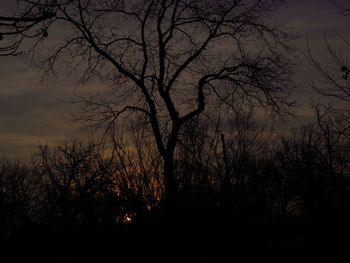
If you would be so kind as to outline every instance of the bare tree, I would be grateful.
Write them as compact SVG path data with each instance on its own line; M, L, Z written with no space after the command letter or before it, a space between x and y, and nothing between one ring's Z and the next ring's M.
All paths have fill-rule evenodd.
M38 211L39 199L40 177L36 170L17 161L5 159L1 159L0 164L0 237L9 236L16 234L16 232L26 227L26 224L32 223L36 218L36 214Z
M120 197L123 201L125 211L130 218L137 215L141 217L150 210L158 207L158 203L163 195L163 184L162 179L161 159L156 147L153 142L152 138L147 138L142 130L131 128L128 133L118 134L118 131L113 131L111 136L112 140L111 142L112 150L111 154L114 155L114 164L118 168L115 174L116 182L115 186Z
M92 143L85 145L75 141L66 141L55 147L50 147L46 145L39 147L39 151L36 157L36 165L43 178L43 188L42 195L45 199L42 203L43 220L53 221L64 226L73 225L95 224L99 222L113 221L120 210L118 205L115 179L116 169L113 156L108 157L103 155L97 146ZM106 207L106 203L110 201L114 199L113 207ZM110 209L114 209L114 213L108 215ZM109 216L112 218L105 218Z
M347 54L346 56L340 51L333 47L325 36L325 50L329 55L329 56L332 61L332 66L336 66L337 70L336 72L325 65L324 65L313 55L312 50L308 41L307 50L308 56L307 56L319 75L322 79L322 83L317 83L311 82L311 86L320 94L324 96L334 97L335 98L346 102L350 101L350 86L349 81L350 67ZM350 16L350 5L346 3L336 0L330 0L337 9L342 16L349 18ZM347 48L350 48L350 43L346 36L341 35L340 38Z
M290 62L287 55L290 50L287 44L291 37L271 20L269 14L280 6L280 1L270 0L199 1L187 0L135 0L131 1L113 0L19 0L18 13L10 17L0 17L0 29L3 45L0 50L2 54L16 54L24 38L33 38L34 44L30 50L33 58L43 58L37 65L47 72L56 73L58 64L67 62L84 70L83 81L97 77L112 87L107 96L101 92L96 96L82 97L78 100L85 104L83 115L86 123L107 125L106 130L114 125L118 119L131 113L143 119L146 126L150 128L163 162L165 189L165 206L174 207L177 194L178 185L174 171L174 154L180 131L183 125L217 102L233 108L239 98L248 103L256 103L280 113L288 106ZM51 38L54 45L47 44L46 38Z
M342 101L350 101L350 90L349 79L348 81L350 71L348 62L346 58L338 51L334 49L325 37L326 51L330 56L336 67L338 68L338 72L333 72L322 64L318 59L313 56L312 50L309 42L307 47L308 51L308 57L314 67L319 75L322 79L322 83L316 83L313 81L311 81L311 87L319 93L320 95L325 96L333 97ZM347 42L346 39L342 37L343 41L350 47L350 43Z

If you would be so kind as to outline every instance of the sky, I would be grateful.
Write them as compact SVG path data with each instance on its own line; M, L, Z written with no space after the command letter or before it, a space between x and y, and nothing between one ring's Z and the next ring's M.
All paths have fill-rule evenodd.
M74 88L79 84L79 80L73 77L61 76L55 81L40 83L41 73L27 68L28 63L21 57L0 57L0 156L29 160L31 154L34 154L39 143L57 143L62 140L81 136L81 126L72 120L72 114L78 110L78 106L66 102L72 97ZM283 22L290 28L292 32L300 37L291 44L305 51L307 37L311 44L314 55L321 61L327 63L328 59L327 55L324 51L324 35L335 48L344 49L344 45L340 40L339 34L346 34L350 25L350 21L340 16L328 0L289 0L286 7L276 13L276 19ZM312 68L304 61L298 67L294 79L298 86L297 103L296 111L308 116L307 106L309 102L317 102L318 98L308 87L306 82L313 78L317 78ZM9 7L16 0L0 0L0 15L5 15ZM299 59L303 60L302 54Z

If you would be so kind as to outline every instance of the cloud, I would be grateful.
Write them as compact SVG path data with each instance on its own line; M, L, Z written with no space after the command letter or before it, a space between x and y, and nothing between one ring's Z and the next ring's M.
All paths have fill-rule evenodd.
M39 142L57 141L69 137L75 137L78 125L71 122L70 113L75 111L79 108L75 105L64 103L63 100L71 95L78 82L74 75L69 79L60 80L53 87L49 84L39 85L40 74L22 70L27 66L22 57L0 57L0 155L14 156L20 158L27 158ZM292 32L301 37L292 44L305 52L307 35L310 39L315 55L319 57L321 61L327 61L327 56L323 49L324 44L323 39L325 33L336 47L342 47L339 37L339 33L347 34L349 22L338 14L336 9L332 6L328 0L294 0L289 2L289 7L280 10L276 15L279 20L284 22L292 28ZM312 97L312 93L306 84L306 80L317 77L313 69L306 64L305 59L295 78L300 87L299 97L301 106ZM10 0L6 1L2 0L0 4L0 14L4 15L14 1ZM102 86L90 84L89 89L96 90ZM55 37L59 36L61 32L56 33Z
M22 157L26 154L30 154L31 149L35 147L40 142L45 142L62 139L66 136L71 135L77 127L72 121L70 113L76 111L76 106L68 103L63 102L64 96L58 88L46 88L48 87L37 90L32 90L25 93L13 94L8 94L0 93L0 155L16 155L16 153Z

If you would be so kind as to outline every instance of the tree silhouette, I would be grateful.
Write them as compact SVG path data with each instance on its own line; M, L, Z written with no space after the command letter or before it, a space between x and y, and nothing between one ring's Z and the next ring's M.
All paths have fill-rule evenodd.
M37 215L39 203L38 200L38 196L40 193L40 183L41 179L37 170L32 168L29 166L22 164L18 161L14 161L2 158L0 161L0 211L1 209L0 218L0 238L14 235L28 225L37 220Z
M105 129L110 129L124 116L137 116L151 132L163 161L165 193L165 206L171 209L175 207L178 189L178 184L174 169L174 155L182 126L206 110L213 110L212 105L222 104L227 107L235 107L239 98L246 103L256 103L280 113L288 106L289 76L291 65L287 55L290 50L287 44L291 38L269 18L269 13L273 11L280 5L280 1L268 0L201 1L179 0L136 0L132 1L112 0L36 0L19 0L17 14L7 17L0 17L0 29L2 40L1 54L5 55L18 53L25 38L32 38L34 43L29 50L33 58L43 58L37 65L47 72L56 73L57 64L67 62L84 69L83 80L98 78L113 88L107 96L100 91L97 96L81 97L77 100L85 105L82 117L89 124L104 125ZM45 39L50 39L55 44L46 43Z
M320 94L323 96L332 97L337 99L340 101L344 101L346 102L350 100L350 91L349 78L350 68L347 56L344 56L341 51L333 47L325 36L325 50L329 55L332 61L332 65L336 66L336 71L332 70L325 65L324 65L312 54L312 50L309 41L307 47L308 58L321 78L323 83L317 83L311 82L311 86ZM336 0L329 0L335 7L338 11L340 15L346 18L350 18L350 7L348 3L343 2ZM348 49L350 46L350 44L346 36L340 36L343 43Z
M43 196L41 214L41 221L60 227L85 227L91 225L103 224L107 227L114 223L119 214L124 215L121 206L122 203L117 193L117 189L120 188L120 182L118 185L115 178L117 169L115 163L114 156L104 157L103 152L98 145L92 143L84 144L73 141L66 141L59 145L54 147L50 147L46 145L39 147L39 151L36 155L36 166L42 177L42 183L43 187L41 195Z

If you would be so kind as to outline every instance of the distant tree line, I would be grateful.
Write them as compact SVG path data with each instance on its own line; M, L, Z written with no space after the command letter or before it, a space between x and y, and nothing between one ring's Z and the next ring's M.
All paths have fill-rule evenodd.
M212 218L231 223L241 221L252 223L291 222L306 222L333 219L340 221L348 219L350 210L350 123L342 112L328 107L315 107L315 122L287 133L271 132L255 120L252 111L238 115L227 121L222 121L218 118L198 118L189 123L181 133L179 146L176 151L175 172L179 188L176 215L187 215L189 219L205 220ZM151 137L136 129L132 129L127 133L112 137L104 144L68 141L56 146L40 146L30 165L3 158L0 162L0 233L2 237L9 237L27 229L44 227L55 230L62 229L109 228L122 224L145 222L162 214L164 195L164 183L162 179L162 161Z

